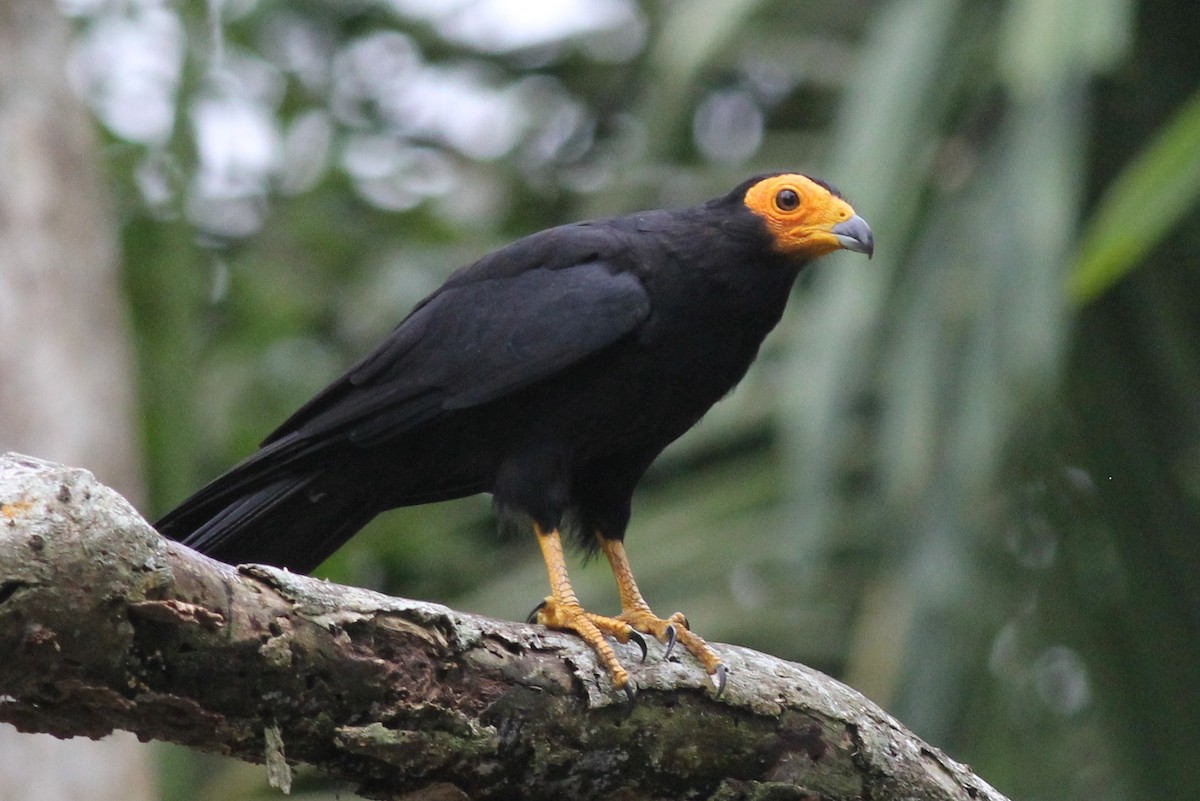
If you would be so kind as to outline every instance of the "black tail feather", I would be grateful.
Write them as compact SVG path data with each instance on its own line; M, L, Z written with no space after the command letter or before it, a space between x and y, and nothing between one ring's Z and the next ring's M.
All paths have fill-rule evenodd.
M292 464L282 470L265 463L261 452L206 486L154 524L161 533L213 558L232 564L253 562L269 564L308 573L375 516L379 510L373 488L348 478L353 471L341 470L337 464L315 465Z

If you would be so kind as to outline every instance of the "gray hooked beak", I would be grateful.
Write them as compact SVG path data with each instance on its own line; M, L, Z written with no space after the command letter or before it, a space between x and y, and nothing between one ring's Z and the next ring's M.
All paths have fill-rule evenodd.
M844 221L833 226L830 231L837 239L842 248L855 252L864 253L870 258L873 254L873 234L869 226L864 219L856 214Z

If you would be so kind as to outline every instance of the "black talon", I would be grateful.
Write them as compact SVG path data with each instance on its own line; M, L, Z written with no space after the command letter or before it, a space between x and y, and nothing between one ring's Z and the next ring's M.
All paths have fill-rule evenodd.
M669 660L677 642L677 631L675 626L672 624L667 626L665 632L667 637L666 652L665 650L664 660Z
M716 700L720 698L724 691L726 686L727 670L726 666L722 663L717 665L715 676L716 674L716 679L717 691L715 696Z
M626 696L627 712L632 712L635 703L636 691L633 681L629 680L622 689Z
M641 663L645 661L648 651L646 642L643 636L634 629L630 628L628 634L629 639L639 646L641 650Z
M531 624L535 624L537 621L537 615L546 605L546 601L543 600L530 612L526 619L526 623Z

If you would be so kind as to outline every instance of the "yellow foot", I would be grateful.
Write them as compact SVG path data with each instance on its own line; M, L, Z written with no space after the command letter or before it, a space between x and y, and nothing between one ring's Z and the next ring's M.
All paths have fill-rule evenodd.
M636 585L621 541L597 535L601 548L608 558L617 582L623 612L615 618L592 614L582 609L572 588L566 568L559 530L535 524L534 528L547 568L552 593L529 615L529 622L575 633L593 649L609 671L614 687L625 692L632 702L634 690L627 671L621 666L605 634L622 643L633 641L640 645L643 661L647 652L645 640L638 632L651 634L667 645L666 656L670 657L676 643L680 643L701 662L715 685L718 698L726 685L726 668L705 641L690 631L686 618L679 612L665 620L655 616L643 599Z
M669 659L677 642L692 654L704 667L709 676L713 677L718 697L722 694L725 686L727 670L719 658L706 641L691 631L686 617L678 611L666 619L659 618L648 608L642 606L638 608L627 609L617 616L616 620L625 623L635 630L649 634L668 646L664 657Z
M629 698L633 698L633 689L628 673L620 664L604 636L609 636L621 643L634 642L641 648L643 662L647 654L646 642L639 632L650 634L668 646L664 658L669 658L676 644L680 644L698 659L712 678L719 698L724 691L727 671L719 658L702 638L690 631L687 620L682 613L676 613L667 619L658 618L648 609L627 610L614 618L587 612L577 603L559 601L548 596L529 616L529 620L548 627L572 632L581 637L597 654L608 670L615 688L624 691Z
M552 628L571 632L583 639L594 651L608 670L615 689L624 691L631 701L633 697L633 689L628 672L622 667L612 648L605 639L606 634L623 643L633 640L641 647L643 660L646 654L645 640L629 624L622 621L586 612L577 602L568 601L562 602L549 595L530 614L529 621Z

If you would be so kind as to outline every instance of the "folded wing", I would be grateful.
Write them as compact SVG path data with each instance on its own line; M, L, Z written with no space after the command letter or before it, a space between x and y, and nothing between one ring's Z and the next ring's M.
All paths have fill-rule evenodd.
M642 284L633 274L614 272L604 263L594 262L560 269L533 269L514 276L482 280L448 288L432 296L401 323L381 346L298 411L266 439L264 446L291 436L306 441L329 436L344 437L361 446L372 446L440 416L495 400L551 376L629 334L649 315L650 303Z

